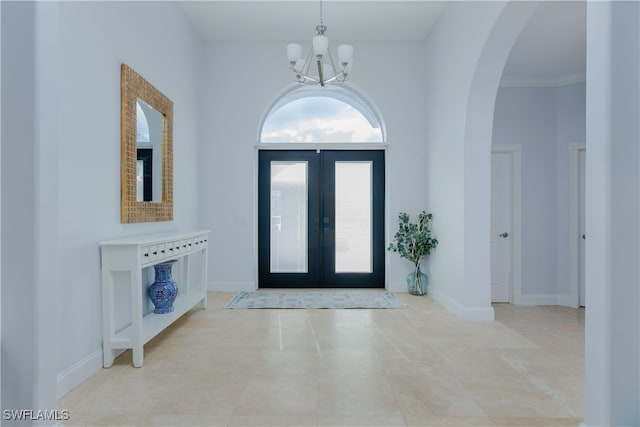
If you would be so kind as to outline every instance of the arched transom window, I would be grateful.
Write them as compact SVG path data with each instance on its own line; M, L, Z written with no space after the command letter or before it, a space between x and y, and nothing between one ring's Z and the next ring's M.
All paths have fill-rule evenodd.
M371 143L384 142L383 128L381 121L369 102L354 91L343 86L309 87L305 86L293 90L287 93L276 102L265 117L260 134L260 142L265 143Z

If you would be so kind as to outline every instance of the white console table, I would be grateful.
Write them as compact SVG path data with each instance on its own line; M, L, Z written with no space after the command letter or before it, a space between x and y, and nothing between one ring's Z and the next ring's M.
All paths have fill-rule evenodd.
M103 311L103 355L105 368L112 366L115 357L125 349L133 349L133 366L141 367L143 363L143 345L188 311L198 305L205 309L207 305L207 267L208 229L192 232L151 235L125 238L101 242ZM182 277L173 277L180 291L174 303L174 311L167 314L143 313L143 269L165 261L182 259ZM131 325L120 331L115 331L114 312L114 285L119 272L126 272L129 278L131 305ZM199 281L192 280L189 262L191 256L201 256Z

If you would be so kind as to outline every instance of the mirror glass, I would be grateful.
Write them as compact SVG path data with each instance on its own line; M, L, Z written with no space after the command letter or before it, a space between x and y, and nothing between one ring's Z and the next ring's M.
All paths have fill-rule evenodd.
M130 223L173 220L173 102L126 64L122 64L121 93L121 223Z
M136 200L139 202L162 202L162 158L163 126L163 121L164 117L154 108L139 97L136 102L136 145L137 149L136 182Z

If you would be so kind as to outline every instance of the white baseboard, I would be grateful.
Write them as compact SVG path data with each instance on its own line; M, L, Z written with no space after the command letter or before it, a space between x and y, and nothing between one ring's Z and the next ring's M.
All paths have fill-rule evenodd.
M257 290L257 286L255 282L240 282L218 281L209 281L208 284L208 291L253 291Z
M464 307L462 316L461 316L464 320L475 321L495 321L495 312L493 307Z
M558 294L523 294L513 301L515 305L558 305Z
M561 295L557 295L557 305L562 306L574 308L578 308L578 297L575 295L563 295L559 294Z
M103 368L103 354L102 349L98 349L77 362L57 375L57 398L59 399L64 396L76 387L98 372Z
M431 297L453 313L464 320L475 321L495 321L495 313L493 307L467 307L452 299L447 295L435 288L436 287L428 286L428 293Z

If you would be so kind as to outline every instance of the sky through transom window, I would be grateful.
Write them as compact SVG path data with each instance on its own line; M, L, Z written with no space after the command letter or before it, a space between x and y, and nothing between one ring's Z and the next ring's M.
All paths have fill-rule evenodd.
M298 96L288 102L281 103L269 113L263 125L260 140L264 143L325 143L384 142L380 123L367 105L368 111L362 111L356 107L366 107L362 101L351 104L333 96L313 96ZM342 95L343 99L351 97Z

